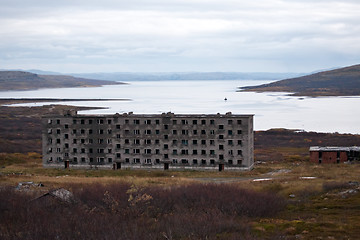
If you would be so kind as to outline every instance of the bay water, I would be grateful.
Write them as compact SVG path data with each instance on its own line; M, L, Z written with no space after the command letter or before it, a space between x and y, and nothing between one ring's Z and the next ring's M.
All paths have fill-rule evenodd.
M264 84L272 81L247 80L175 81L171 81L133 81L125 85L109 85L100 87L44 89L29 91L12 91L0 92L0 98L60 98L83 99L129 99L125 101L88 101L58 102L54 104L61 104L80 106L87 106L104 107L105 109L78 112L81 114L111 114L129 112L136 114L157 114L165 112L172 112L176 114L211 114L231 112L235 114L254 114L254 130L266 130L272 128L283 128L322 132L332 132L360 134L360 96L346 97L296 97L288 96L289 93L272 93L238 92L238 87ZM46 104L53 104L54 102L19 104L14 106L40 106Z

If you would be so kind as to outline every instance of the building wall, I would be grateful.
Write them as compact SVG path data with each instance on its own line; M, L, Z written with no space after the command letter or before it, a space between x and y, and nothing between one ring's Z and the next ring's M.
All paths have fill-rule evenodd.
M115 168L156 168L163 169L166 164L171 168L192 169L196 168L217 170L221 167L228 170L250 169L253 165L253 115L234 115L230 113L211 115L176 115L172 113L153 115L124 114L106 115L78 115L69 113L62 116L49 116L43 118L43 166L48 167L63 167L65 162L69 162L70 166L82 168L91 167L112 168L115 164Z
M347 153L344 151L310 151L310 161L316 163L336 163L345 162L348 160Z

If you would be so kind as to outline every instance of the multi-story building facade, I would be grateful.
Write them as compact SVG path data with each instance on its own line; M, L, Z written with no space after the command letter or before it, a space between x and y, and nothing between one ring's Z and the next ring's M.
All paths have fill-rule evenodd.
M205 114L186 114L178 115L173 113L153 114L144 114L144 115L129 113L110 115L79 115L74 111L61 115L47 116L43 118L43 166L48 167L77 167L84 168L88 167L122 169L188 169L229 170L247 170L253 168L253 115L235 115L230 113L209 115Z

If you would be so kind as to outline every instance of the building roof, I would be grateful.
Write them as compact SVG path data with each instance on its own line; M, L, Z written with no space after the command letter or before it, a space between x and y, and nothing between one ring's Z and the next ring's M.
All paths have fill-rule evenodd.
M156 114L135 114L132 112L127 113L105 114L78 114L77 111L64 111L64 113L62 114L50 114L42 117L44 118L55 117L70 117L70 116L79 118L83 117L84 118L92 117L96 118L111 117L175 117L188 118L209 117L215 117L213 118L220 117L239 117L250 118L254 116L254 114L233 114L232 112L228 112L224 114L216 113L218 114L176 114L171 112Z
M310 147L309 151L325 151L329 152L334 151L344 151L348 152L353 151L359 151L360 153L360 147L358 146L347 147L331 146L321 147L317 146L313 146L311 147Z

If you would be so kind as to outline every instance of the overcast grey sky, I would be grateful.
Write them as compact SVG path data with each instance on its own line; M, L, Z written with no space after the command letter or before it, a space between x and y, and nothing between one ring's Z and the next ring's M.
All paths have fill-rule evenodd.
M61 0L57 1L45 0L0 0L0 69L37 69L64 72L149 72L194 71L275 72L308 72L320 69L346 66L360 63L360 0L354 0L175 0Z

